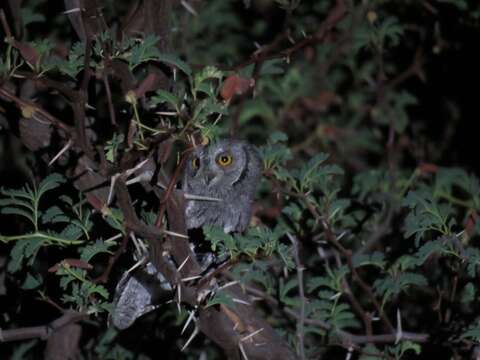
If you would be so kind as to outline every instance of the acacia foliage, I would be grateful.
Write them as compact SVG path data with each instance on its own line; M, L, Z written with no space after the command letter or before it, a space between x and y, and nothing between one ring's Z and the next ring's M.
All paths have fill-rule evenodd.
M427 145L429 133L411 114L423 104L417 89L431 80L424 65L444 49L439 12L454 11L465 21L477 26L480 8L461 0L431 3L422 1L308 1L304 0L176 2L164 1L106 2L99 8L96 1L66 2L66 8L48 9L46 0L4 4L3 28L5 41L0 60L1 156L17 164L16 172L32 180L22 187L10 181L0 192L1 292L3 299L0 339L3 353L12 358L71 356L112 359L155 358L160 350L174 358L234 358L263 359L278 351L277 358L321 358L354 356L360 360L426 358L434 353L441 358L464 358L475 352L480 333L477 317L478 248L480 194L478 177L461 168L441 166L444 147ZM251 228L244 234L225 234L219 229L206 226L201 247L229 260L211 276L182 284L162 255L168 251L178 267L188 255L192 258L179 272L182 278L199 275L199 266L185 240L164 230L185 234L181 193L174 190L187 152L195 144L230 135L246 138L258 146L265 167ZM120 333L106 323L118 276L133 264L131 233L148 242L153 262L177 290L175 300ZM213 276L218 286L199 300L199 295ZM196 325L202 334L180 352ZM180 330L192 315L195 319L183 335ZM129 180L140 175L143 183L126 186ZM28 150L13 148L17 138ZM68 325L50 323L58 316ZM45 314L31 310L41 306Z

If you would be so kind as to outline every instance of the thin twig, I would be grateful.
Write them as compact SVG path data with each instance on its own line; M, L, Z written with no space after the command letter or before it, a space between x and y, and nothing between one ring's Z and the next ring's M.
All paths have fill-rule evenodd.
M331 331L338 335L342 339L345 344L384 343L394 344L397 339L397 333L370 335L358 335L342 330L335 329L332 325L322 320L312 319L305 318L305 324L306 324L318 327L327 331ZM247 285L242 285L243 288L249 293L261 298L265 301L274 306L277 307L286 314L293 319L298 320L300 316L297 312L287 307L281 307L279 301L272 296L254 287ZM414 342L423 343L427 342L430 334L409 332L402 332L402 340L408 340ZM229 273L228 278L234 278Z
M293 246L295 263L296 263L297 275L299 292L300 302L300 310L299 317L297 323L297 327L298 349L299 355L302 360L306 359L305 354L305 349L304 340L305 334L304 330L306 301L305 297L304 288L303 274L304 268L301 262L299 252L298 240L291 234L287 232L287 236L291 242Z

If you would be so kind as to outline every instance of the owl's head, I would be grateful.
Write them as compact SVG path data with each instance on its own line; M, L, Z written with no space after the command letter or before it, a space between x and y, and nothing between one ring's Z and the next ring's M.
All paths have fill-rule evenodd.
M243 141L228 139L222 139L205 146L200 146L195 149L189 158L185 171L185 181L191 187L210 189L226 190L242 182L248 178L258 178L260 171L260 160L256 150L249 144Z

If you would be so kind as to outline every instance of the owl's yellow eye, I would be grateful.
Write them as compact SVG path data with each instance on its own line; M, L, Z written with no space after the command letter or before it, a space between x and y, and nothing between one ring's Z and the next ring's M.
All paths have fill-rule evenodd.
M233 157L229 154L221 154L223 155L219 155L216 160L219 165L224 166L228 166L232 163L233 159Z
M194 157L196 158L193 158L191 163L193 168L196 169L198 169L200 165L200 159L198 157Z

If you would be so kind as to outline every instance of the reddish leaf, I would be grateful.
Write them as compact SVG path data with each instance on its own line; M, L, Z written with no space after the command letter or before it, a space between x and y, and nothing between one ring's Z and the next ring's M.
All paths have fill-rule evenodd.
M335 93L330 91L322 91L315 97L307 97L303 99L303 103L306 108L311 111L318 112L322 112L328 109L329 106L334 103L338 103L339 99Z
M474 211L470 213L465 223L465 230L468 236L472 236L473 235L475 231L476 223L478 220L478 214L475 212L477 211Z
M149 73L148 75L140 84L134 91L135 95L137 99L142 97L144 96L146 92L154 90L157 88L157 84L159 80L159 76L155 73Z
M338 135L340 130L339 128L335 126L327 125L322 128L323 131L322 132L325 136L331 139L336 139Z
M242 94L249 90L249 89L255 85L255 79L250 79L244 78L236 75L228 76L224 82L220 94L222 99L226 101L230 101L233 96Z
M35 65L38 61L40 57L38 53L35 49L34 47L27 43L23 43L16 40L13 40L12 45L14 47L19 51L24 59L29 63L33 65Z
M421 163L418 167L418 168L422 174L429 174L436 173L438 170L438 166L434 164L430 163Z
M48 272L53 273L57 272L62 265L67 265L67 266L79 268L89 270L93 268L93 266L84 260L78 259L67 258L59 262L53 266L48 269Z
M87 192L86 196L87 200L97 211L102 212L104 207L104 204L99 198L92 194L88 194Z

